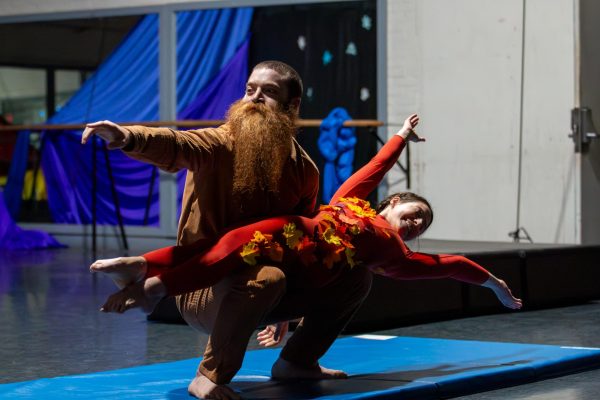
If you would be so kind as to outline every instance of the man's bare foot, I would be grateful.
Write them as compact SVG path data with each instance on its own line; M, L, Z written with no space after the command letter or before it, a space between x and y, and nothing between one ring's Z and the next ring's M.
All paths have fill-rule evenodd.
M122 313L133 308L141 308L143 312L150 314L159 302L166 294L166 289L161 280L157 277L152 277L143 281L132 284L109 296L107 300L100 310L104 312L111 312Z
M216 384L203 375L199 373L197 375L188 386L188 393L192 396L202 399L236 400L240 400L242 396L226 385L220 385Z
M307 367L298 365L285 360L279 357L272 367L271 374L273 379L280 380L307 379L346 379L348 376L344 371L329 369L316 364L311 367Z
M135 256L133 257L123 257L108 259L103 259L95 261L90 267L91 273L99 272L103 273L111 278L118 288L122 289L129 285L140 281L144 278L147 271L147 264L145 259L140 256Z

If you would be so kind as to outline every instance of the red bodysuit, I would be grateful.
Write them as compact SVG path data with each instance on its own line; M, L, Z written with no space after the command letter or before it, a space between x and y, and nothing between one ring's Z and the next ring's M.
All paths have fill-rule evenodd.
M489 274L484 268L462 256L452 255L434 255L411 252L398 233L383 217L374 214L362 199L378 186L387 171L394 165L405 145L405 141L399 136L394 136L369 163L352 175L338 190L331 199L329 206L322 206L319 214L312 218L296 216L283 216L266 219L227 231L217 242L202 241L188 246L173 246L157 250L143 255L149 265L147 277L159 275L169 295L177 295L214 285L237 268L244 268L245 262L256 262L253 258L242 257L252 246L262 248L254 253L256 259L268 258L268 265L278 262L286 273L288 285L302 287L320 287L334 279L342 268L349 268L354 264L363 263L375 273L395 279L405 280L450 278L469 283L482 284L489 278ZM256 232L270 240L257 246ZM286 238L296 233L291 244ZM283 234L285 225L288 235ZM303 238L305 246L300 245Z

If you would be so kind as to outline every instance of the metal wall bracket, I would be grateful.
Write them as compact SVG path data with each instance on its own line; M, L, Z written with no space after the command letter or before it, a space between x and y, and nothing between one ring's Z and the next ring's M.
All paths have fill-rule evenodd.
M586 150L589 143L593 140L599 137L598 133L594 125L592 117L591 109L584 107L579 108L575 108L571 110L571 133L568 135L573 139L575 146L575 152L579 153Z

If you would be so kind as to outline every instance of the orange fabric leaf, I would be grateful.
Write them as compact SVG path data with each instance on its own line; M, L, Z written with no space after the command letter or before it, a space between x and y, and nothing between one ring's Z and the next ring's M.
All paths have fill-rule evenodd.
M276 242L272 242L265 246L266 256L271 260L275 262L281 262L283 259L284 251L282 247Z
M315 255L316 243L309 238L308 236L304 236L298 246L297 249L299 257L303 265L309 265L317 262L317 259Z
M341 207L337 206L326 205L322 205L319 207L319 211L324 211L335 212L341 210Z
M307 236L303 236L303 237L296 248L301 251L310 249L314 250L317 244L313 241Z
M341 221L347 224L353 225L358 223L360 221L357 219L355 219L347 216L343 214L340 214L339 217L340 221Z
M343 248L339 248L337 249L333 249L327 253L323 259L323 264L327 267L325 268L331 269L335 263L341 261L341 253L343 250Z

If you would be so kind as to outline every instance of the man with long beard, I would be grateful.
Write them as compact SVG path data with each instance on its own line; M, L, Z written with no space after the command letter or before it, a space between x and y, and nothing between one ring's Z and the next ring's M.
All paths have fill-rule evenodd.
M188 170L176 243L183 245L198 243L199 248L219 237L226 229L252 219L287 214L311 216L314 212L318 188L318 171L314 163L294 138L302 91L302 82L296 71L286 64L269 60L255 66L248 80L244 97L231 106L224 125L217 128L187 131L137 126L122 127L108 121L89 124L83 134L81 143L86 143L93 134L102 137L111 149L119 148L132 158L155 165L167 171ZM188 387L190 394L200 398L237 399L239 395L227 386L241 365L249 339L259 324L278 323L277 327L271 326L260 334L262 344L272 345L279 343L287 330L286 320L303 317L302 321L283 349L272 369L272 377L280 379L333 379L346 377L345 373L321 367L318 362L362 302L370 287L371 277L366 268L356 267L343 274L334 282L319 290L298 283L283 265L258 265L244 267L213 286L176 297L177 305L185 321L195 329L211 334L195 378ZM90 269L109 275L121 288L144 277L146 266L142 263L124 265L118 258L94 263Z

